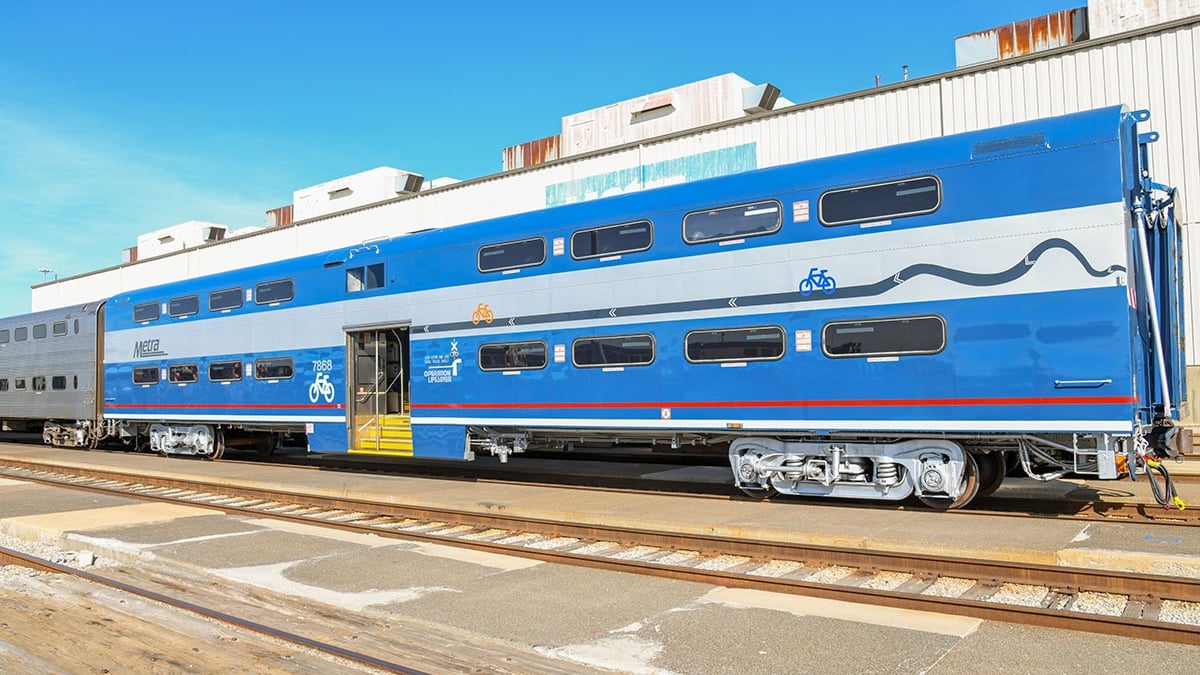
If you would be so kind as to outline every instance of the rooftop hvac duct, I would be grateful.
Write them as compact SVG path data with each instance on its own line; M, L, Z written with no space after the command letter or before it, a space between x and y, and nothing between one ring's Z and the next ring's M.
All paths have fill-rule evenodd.
M422 186L424 178L421 175L409 173L401 173L395 176L395 192L398 194L411 194L419 192Z
M743 89L743 110L750 114L772 110L778 99L781 92L779 88L767 83Z

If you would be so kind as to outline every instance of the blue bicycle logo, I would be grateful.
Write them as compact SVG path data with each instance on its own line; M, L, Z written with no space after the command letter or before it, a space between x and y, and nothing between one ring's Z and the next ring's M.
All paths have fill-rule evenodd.
M820 269L815 267L810 270L808 277L800 281L799 286L799 291L802 296L807 297L811 295L816 289L820 289L825 295L832 295L836 289L836 283L835 279L827 274L827 269Z

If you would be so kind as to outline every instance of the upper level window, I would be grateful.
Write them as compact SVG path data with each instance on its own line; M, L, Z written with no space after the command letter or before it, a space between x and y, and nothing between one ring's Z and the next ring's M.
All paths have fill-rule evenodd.
M210 363L208 371L209 380L215 382L241 381L243 372L241 361L226 361Z
M6 344L10 342L10 329L4 329L0 331L0 344Z
M182 317L197 314L199 310L199 303L198 296L194 295L170 299L168 306L168 315L172 317Z
M778 231L782 225L782 207L777 200L759 202L690 213L685 216L683 222L683 235L686 242L691 244L769 234Z
M293 359L290 357L260 359L255 361L255 377L258 379L289 379L293 377L294 373Z
M208 304L209 310L215 312L224 311L239 308L243 305L243 300L244 294L241 288L223 289L209 293Z
M479 350L479 367L486 371L524 370L540 369L545 367L547 360L547 346L545 342L537 341L489 344L482 345Z
M187 383L196 382L198 378L198 366L195 364L181 364L168 366L168 381L174 383Z
M66 336L68 333L67 321L53 322L51 329L52 335L56 337L61 336Z
M271 304L283 302L293 299L294 295L294 282L290 279L273 281L257 284L254 290L254 300L256 304Z
M37 324L33 326L33 339L43 339L47 337L47 324Z
M646 365L654 361L655 356L654 339L649 333L623 336L584 338L575 340L572 345L572 357L574 365L578 367L628 366Z
M649 221L639 221L630 223L580 230L573 233L571 239L571 256L576 259L583 259L643 251L651 247L653 239L653 227Z
M896 356L910 354L931 354L939 352L946 347L946 327L943 319L937 315L912 317L826 323L823 329L822 348L827 357L836 358L880 356Z
M697 362L739 362L757 360L773 360L781 358L785 352L785 335L782 328L775 326L691 331L685 336L685 354L688 361Z
M346 291L353 292L378 288L384 286L384 263L379 263L361 267L350 268L346 270Z
M153 302L138 304L133 307L133 322L140 323L156 320L160 317L161 309L159 303L157 301Z
M546 260L546 243L542 237L528 239L481 247L478 251L477 258L478 269L482 272L500 271L540 265Z
M19 342L26 341L28 338L28 327L18 327L14 329L14 341Z
M132 369L132 380L134 384L149 385L158 383L160 376L160 369L156 366L149 366L145 367L137 367Z
M819 219L822 224L828 226L884 220L894 218L932 213L940 207L942 190L940 182L935 176L924 176L902 180L833 190L821 194L819 202Z

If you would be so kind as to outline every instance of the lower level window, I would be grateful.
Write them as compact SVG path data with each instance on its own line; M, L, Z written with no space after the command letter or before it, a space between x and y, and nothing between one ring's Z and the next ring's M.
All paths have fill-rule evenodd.
M153 384L158 384L160 373L158 366L148 366L146 367L138 367L133 369L132 374L133 383L146 385Z
M66 376L53 376L51 379L51 388L54 390L66 390Z
M209 369L208 374L211 381L217 382L238 381L242 379L242 365L241 361L226 361L224 362L216 362L209 364Z
M34 391L46 391L46 376L35 376L32 380L32 387Z
M479 354L479 365L481 369L486 371L507 370L540 369L546 365L547 347L546 342L527 342L492 344L486 344L480 347Z
M256 379L289 379L293 377L294 373L294 363L291 357L260 359L255 361L255 375Z
M573 363L578 367L631 366L646 365L654 361L655 350L653 337L649 333L623 336L584 338L575 340L572 346Z
M182 364L178 365L173 365L168 368L168 378L170 383L187 383L196 382L198 378L198 366L195 364Z
M822 348L827 357L842 358L928 354L939 353L946 345L946 328L944 320L938 315L826 323L823 329Z
M772 360L781 358L785 350L784 330L776 326L759 327L693 331L686 334L686 358L693 362L737 362L757 360Z

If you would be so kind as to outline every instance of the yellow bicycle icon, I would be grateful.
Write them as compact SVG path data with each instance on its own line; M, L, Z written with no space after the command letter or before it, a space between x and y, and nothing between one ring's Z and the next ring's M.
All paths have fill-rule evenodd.
M479 303L472 315L471 320L473 325L478 325L482 321L489 325L493 323L494 317L494 313L486 303Z

